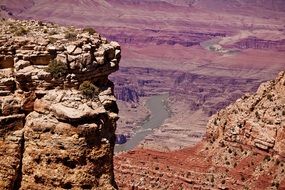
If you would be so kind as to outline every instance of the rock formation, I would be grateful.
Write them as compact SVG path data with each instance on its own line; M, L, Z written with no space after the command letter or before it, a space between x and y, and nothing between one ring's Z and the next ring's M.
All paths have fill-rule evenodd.
M236 101L236 103L231 105L225 109L222 110L212 117L208 123L207 136L213 142L217 141L220 142L224 141L241 144L258 148L266 151L273 152L285 158L285 141L284 137L285 131L285 72L281 72L276 80L264 83L260 86L255 95L246 95Z
M108 80L108 75L117 70L120 59L120 45L115 42L109 42L98 34L92 28L78 29L71 27L64 27L53 24L34 21L18 21L10 20L1 20L0 37L0 189L99 189L116 189L113 172L113 151L115 140L115 133L118 109L113 91L113 83Z
M285 118L285 72L281 72L276 79L262 84L258 89L256 93L252 95L245 95L234 103L212 116L208 123L206 136L203 141L193 147L170 152L162 152L144 149L139 149L125 153L120 154L115 157L115 173L118 186L122 188L126 187L136 189L258 189L285 189L285 147L284 140Z

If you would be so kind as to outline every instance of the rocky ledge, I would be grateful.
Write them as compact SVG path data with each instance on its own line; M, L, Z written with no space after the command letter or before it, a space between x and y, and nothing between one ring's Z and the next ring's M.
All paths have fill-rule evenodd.
M10 20L1 20L0 35L0 189L99 189L116 189L113 171L113 151L115 140L115 133L118 109L113 91L113 83L108 79L108 75L118 70L121 50L118 43L108 41L91 28L80 29L35 21L18 21Z

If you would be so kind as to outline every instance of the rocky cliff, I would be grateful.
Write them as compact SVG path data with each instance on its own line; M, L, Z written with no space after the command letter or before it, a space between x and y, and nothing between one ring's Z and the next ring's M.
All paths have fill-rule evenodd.
M247 94L226 108L221 110L210 119L207 126L207 132L205 137L202 142L193 147L170 152L162 152L144 149L139 149L125 153L116 156L115 163L116 179L119 187L131 187L134 189L246 189L285 189L285 153L284 155L285 147L284 133L285 125L285 72L281 72L276 79L262 84L258 89L256 93L252 95Z
M220 111L214 116L210 120L208 124L207 135L211 142L217 141L221 143L223 141L251 146L268 152L272 152L285 158L285 79L285 71L279 74L276 80L270 81L262 84L254 95L246 95L236 101L236 103Z
M120 59L120 46L115 42L109 42L101 36L92 28L78 29L71 27L64 27L53 24L34 21L18 21L10 20L1 20L0 35L0 189L112 189L116 189L113 172L113 151L115 140L115 133L118 109L113 91L113 83L108 79L108 75L117 70Z

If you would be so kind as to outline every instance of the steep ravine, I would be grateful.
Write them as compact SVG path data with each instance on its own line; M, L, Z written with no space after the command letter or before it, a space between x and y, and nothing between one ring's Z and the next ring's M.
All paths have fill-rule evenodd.
M79 29L72 27L64 27L53 24L48 24L36 21L18 21L9 19L0 21L0 117L0 189L6 190L31 189L117 189L113 171L113 156L115 137L116 122L118 118L118 109L115 96L113 83L108 79L108 75L118 70L121 53L119 44L115 42L109 42L91 28Z

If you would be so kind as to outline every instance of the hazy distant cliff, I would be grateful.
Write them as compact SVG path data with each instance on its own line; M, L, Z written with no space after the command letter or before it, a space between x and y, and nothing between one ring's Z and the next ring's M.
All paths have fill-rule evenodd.
M51 23L47 24L35 21L24 21L2 20L0 31L0 189L53 189L57 188L70 189L116 189L113 172L113 151L115 140L115 133L118 109L113 91L113 83L108 80L108 75L118 70L121 50L119 44L115 42L109 42L103 38L91 28L81 29L62 27Z

